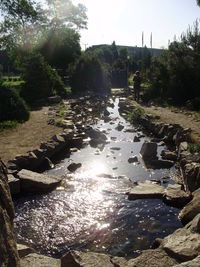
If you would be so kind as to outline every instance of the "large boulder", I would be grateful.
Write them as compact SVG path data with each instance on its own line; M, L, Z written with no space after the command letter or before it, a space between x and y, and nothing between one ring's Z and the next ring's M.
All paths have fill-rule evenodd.
M170 257L165 251L161 249L157 249L153 250L154 249L148 249L150 250L143 251L141 255L134 259L129 260L126 266L129 267L169 267L173 266L178 263L175 259Z
M198 214L194 219L183 228L181 228L177 230L173 233L164 238L163 243L162 241L161 247L170 255L171 255L178 260L183 261L191 260L200 255L200 214Z
M177 207L180 208L184 206L190 201L192 197L191 194L188 193L183 190L181 185L177 184L172 185L170 184L165 191L165 193L163 197L164 202L171 206Z
M127 266L127 262L124 258L116 257L112 258L110 255L106 254L97 253L91 252L71 251L62 257L61 262L61 267L68 267L66 266L73 267L117 267L115 266L121 267L125 267Z
M146 182L139 182L132 188L131 189L128 193L128 199L131 200L141 199L148 198L162 198L164 193L164 188L159 184L154 182L148 181L144 181Z
M0 159L0 266L3 267L20 267L19 256L17 250L16 242L15 241L13 231L14 209L8 184L7 172L6 167Z
M23 169L19 172L18 173L18 178L20 179L21 189L24 192L38 192L44 193L52 190L56 188L56 186L58 186L62 180L63 179L55 176L50 176L34 172L24 169Z
M200 213L200 188L191 194L193 195L193 199L182 209L179 215L179 217L182 223L185 224L191 221L196 215Z
M199 188L200 186L200 163L192 162L187 164L183 167L183 178L186 186L188 190L192 192Z
M34 253L33 253L23 257L20 261L21 267L60 267L60 263L61 264L59 259L56 259L41 255Z
M196 267L200 266L200 256L199 256L194 259L190 261L184 262L180 264L175 265L172 267Z
M151 159L155 159L157 155L157 143L153 142L144 142L140 151L140 153L143 159L149 160Z

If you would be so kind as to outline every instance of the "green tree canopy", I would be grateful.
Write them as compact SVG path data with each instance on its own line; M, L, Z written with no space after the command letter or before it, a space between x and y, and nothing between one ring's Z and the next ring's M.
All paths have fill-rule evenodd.
M36 40L37 34L39 30L40 26L45 19L40 5L31 0L1 0L0 3L1 14L3 18L3 20L0 25L0 36L1 46L9 48L18 47L28 50Z
M86 11L87 11L86 7L82 4L74 5L71 0L46 0L48 7L47 11L48 17L48 27L53 28L59 28L64 26L70 28L74 28L78 29L87 28L87 18Z
M72 63L81 55L80 38L79 33L74 30L74 29L67 28L63 27L65 28L60 28L56 30L52 29L51 29L45 33L44 41L40 44L39 50L45 58L48 63L55 68L60 69L67 69L68 65Z

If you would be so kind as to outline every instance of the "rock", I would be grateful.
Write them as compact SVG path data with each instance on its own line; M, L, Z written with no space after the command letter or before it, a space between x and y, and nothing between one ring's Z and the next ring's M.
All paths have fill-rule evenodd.
M163 201L169 205L172 206L180 208L184 206L190 201L192 197L191 194L187 193L186 192L182 190L182 186L178 184L171 185L170 183L165 191L163 198Z
M58 259L56 259L41 255L34 253L33 253L26 256L20 260L21 267L60 267L61 261Z
M5 267L20 267L20 262L16 244L14 237L13 231L14 209L14 208L8 184L7 172L6 167L0 159L0 266Z
M110 113L106 108L104 111L104 116L109 116L110 114Z
M153 250L151 249L147 249L149 250L143 251L141 255L134 259L129 260L126 266L129 267L169 267L173 266L178 263L175 259L170 257L165 251L161 249L157 249Z
M31 192L40 193L38 192L44 193L52 190L56 188L56 186L58 186L62 180L63 179L58 177L52 176L50 176L34 172L24 169L23 169L19 172L18 173L18 177L20 180L21 186L21 190L24 192Z
M193 220L194 217L200 213L200 188L195 191L194 191L192 195L193 195L193 199L182 209L179 215L179 218L184 225L192 220Z
M167 253L171 255L178 260L183 261L191 260L200 255L200 214L198 214L194 219L183 228L181 228L177 230L173 233L164 238L162 243L161 246Z
M138 160L137 156L134 156L128 159L129 164L130 163L134 163L139 161Z
M161 153L161 157L164 159L168 160L175 161L177 160L177 156L175 152L167 151L169 150L163 150Z
M179 146L179 154L184 151L187 151L188 147L188 143L185 141L183 142L181 142Z
M81 148L83 143L83 138L78 136L74 136L70 141L70 147L72 147Z
M43 162L42 166L44 170L49 169L53 169L54 167L54 165L51 160L47 157L45 157L43 161Z
M61 99L61 97L59 96L50 96L52 97L48 97L48 100L49 104L56 104L60 103Z
M83 165L80 163L72 163L67 167L69 171L74 172L75 171Z
M154 182L148 181L144 181L146 182L140 182L135 185L128 193L128 198L129 200L133 200L147 198L162 198L164 193L164 189L161 185Z
M115 129L119 131L123 131L121 130L125 127L124 126L120 124L119 123Z
M86 132L91 139L100 139L105 141L106 139L107 141L107 138L105 134L100 131L96 129L93 129L91 126L90 128L86 130Z
M22 258L30 254L35 252L35 251L34 249L22 244L17 244L17 248L18 252L20 258Z
M118 151L122 148L118 147L111 147L110 150L114 150Z
M149 142L144 142L140 151L140 153L144 160L145 159L151 159L156 158L157 152L157 143Z
M20 180L14 177L13 175L9 174L8 175L8 184L10 188L11 195L19 194L20 192Z
M134 136L133 141L134 142L140 142L140 138L138 136Z
M144 159L144 162L147 168L158 169L170 168L174 165L174 161L167 160L157 159Z
M199 256L194 259L190 261L185 262L180 264L175 265L172 267L196 267L200 266L200 256Z
M200 163L192 162L185 165L182 170L183 172L183 176L184 182L187 188L191 193L200 187Z
M124 267L127 265L121 265L124 264L125 263L125 259L124 261L120 260L120 258L113 258L113 263L110 255L97 253L91 252L71 251L62 257L61 262L61 267L68 267L66 266L73 267L120 267ZM119 264L120 262L121 264L120 266Z
M126 132L133 133L137 131L133 128L127 128L129 129L125 129L124 132Z

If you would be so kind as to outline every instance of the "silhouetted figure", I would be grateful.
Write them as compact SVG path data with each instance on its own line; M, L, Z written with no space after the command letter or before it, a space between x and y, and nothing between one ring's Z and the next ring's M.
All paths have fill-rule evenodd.
M138 71L136 71L133 77L134 87L134 97L136 101L139 101L140 90L141 80L140 72Z

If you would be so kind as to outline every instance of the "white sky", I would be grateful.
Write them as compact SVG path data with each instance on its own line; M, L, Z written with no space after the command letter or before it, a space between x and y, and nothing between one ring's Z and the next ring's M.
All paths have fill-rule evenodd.
M73 4L82 3L87 7L88 23L88 30L81 30L81 44L83 48L86 47L97 44L111 44L114 40L117 45L142 46L142 32L144 32L144 42L149 48L150 44L150 37L151 31L153 36L153 47L157 48L166 47L168 46L168 40L173 41L175 36L180 37L181 33L186 31L189 25L193 25L193 22L198 18L200 18L200 7L197 6L196 0L73 0Z

